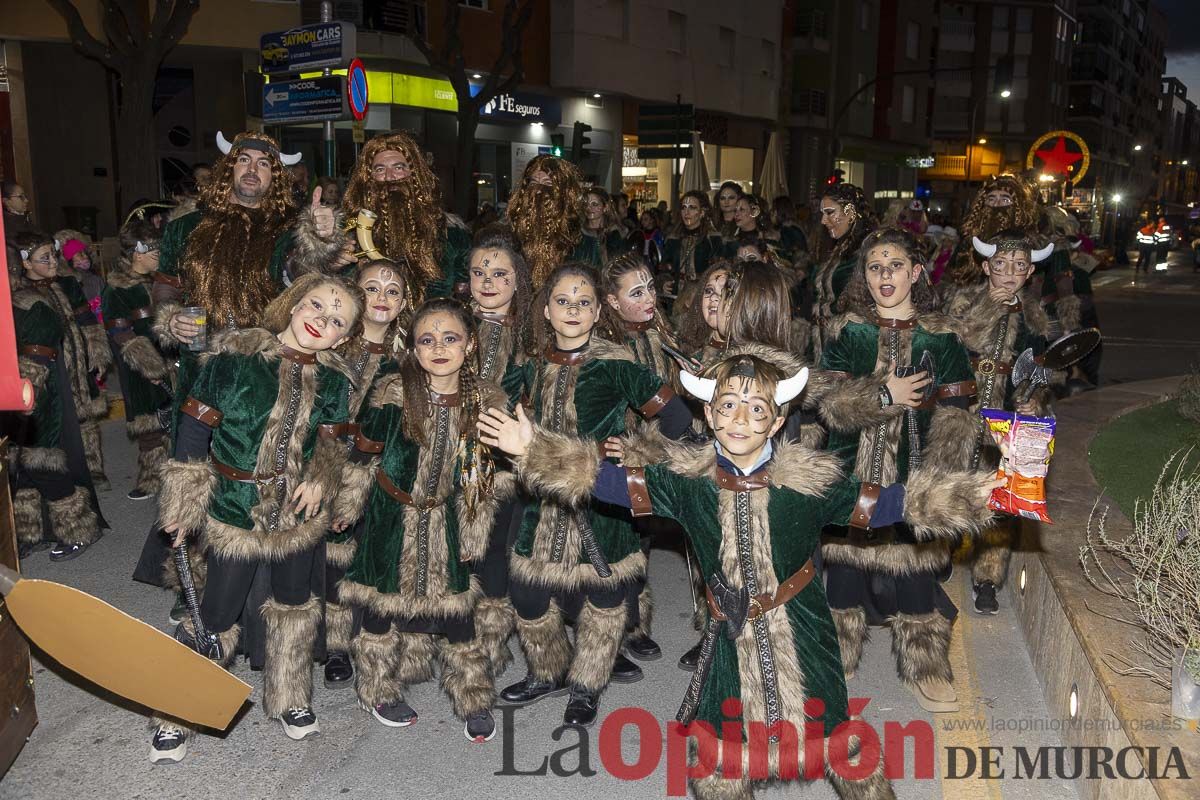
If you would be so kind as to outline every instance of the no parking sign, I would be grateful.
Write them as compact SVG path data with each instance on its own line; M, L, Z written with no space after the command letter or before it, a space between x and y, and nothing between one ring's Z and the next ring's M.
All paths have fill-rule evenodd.
M348 67L346 88L349 110L354 119L360 121L367 115L369 103L368 96L368 85L365 67L360 59L355 58L350 63Z

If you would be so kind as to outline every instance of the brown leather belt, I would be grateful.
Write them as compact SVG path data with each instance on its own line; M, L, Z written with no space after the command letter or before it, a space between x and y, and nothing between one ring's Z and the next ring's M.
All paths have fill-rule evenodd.
M218 426L223 418L223 413L217 409L202 403L193 397L189 396L181 406L181 412L210 427L214 428Z
M914 407L918 410L929 410L935 408L939 400L951 397L970 397L977 394L977 384L973 379L954 383L941 385L937 387L932 397L931 397Z
M780 585L774 596L764 594L760 594L750 598L750 606L746 619L752 621L769 611L784 604L796 596L811 582L815 575L815 570L812 560L808 559L803 566ZM706 586L706 599L713 618L722 621L728 619L716 604L710 589Z
M673 389L667 385L663 385L656 394L644 403L638 410L639 414L644 418L651 418L658 414L669 402L675 395Z
M971 365L975 372L986 376L996 374L1011 374L1012 368L1012 364L998 361L988 358L971 358Z
M128 317L119 317L105 320L104 324L106 329L110 330L117 327L132 327L132 321L152 318L154 314L153 310L149 307L141 307L130 312Z
M442 504L442 502L429 497L422 503L418 504L410 494L396 486L381 468L376 471L376 482L384 492L401 504L408 505L423 510L430 510Z
M215 458L210 459L216 472L226 478L233 481L261 485L267 484L279 477L283 472L276 472L263 475L257 475L252 472L242 470L222 463Z
M58 352L55 348L39 345L22 345L19 349L20 354L46 358L53 360L57 359Z
M881 490L880 484L867 482L862 482L860 492L849 522L849 527L867 531L870 527L870 521L877 503Z

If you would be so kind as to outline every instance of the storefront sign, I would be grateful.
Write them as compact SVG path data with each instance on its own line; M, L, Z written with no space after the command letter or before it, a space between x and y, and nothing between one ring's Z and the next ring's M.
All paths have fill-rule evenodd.
M561 121L561 100L557 97L521 92L522 93L501 94L489 101L482 109L482 114L493 118L556 125ZM482 88L479 84L471 84L471 95L476 96Z
M926 169L934 167L935 162L935 156L922 156L920 157L910 156L905 158L905 165L910 168Z
M299 72L316 68L345 66L355 55L356 45L356 27L350 23L334 21L263 34L260 38L260 54L263 73L271 74Z
M263 118L266 123L276 124L345 119L349 118L346 93L346 76L335 75L320 78L273 82L263 86Z

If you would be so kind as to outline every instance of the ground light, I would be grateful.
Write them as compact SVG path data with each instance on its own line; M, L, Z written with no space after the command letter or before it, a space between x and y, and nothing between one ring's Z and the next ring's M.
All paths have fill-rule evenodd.
M1070 717L1073 719L1078 715L1079 705L1077 684L1073 683L1070 689L1068 707Z
M1023 595L1025 591L1027 583L1027 569L1023 566L1020 571L1019 576L1019 592Z

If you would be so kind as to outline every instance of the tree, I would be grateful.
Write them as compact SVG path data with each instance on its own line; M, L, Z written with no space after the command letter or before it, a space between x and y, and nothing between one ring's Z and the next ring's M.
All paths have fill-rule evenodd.
M72 0L46 0L65 21L72 44L83 55L97 61L116 76L117 82L115 117L117 196L120 209L139 197L159 197L159 192L153 135L153 96L158 69L166 56L185 35L191 20L199 7L199 0L153 0L153 15L147 20L147 0L103 0L102 9L104 43L89 32Z
M443 0L442 35L440 43L430 43L425 40L424 31L410 29L408 37L425 57L431 67L445 76L453 86L457 100L457 138L452 207L454 212L464 217L470 217L472 210L474 147L477 128L482 110L495 97L510 92L523 80L522 37L532 15L534 0L506 0L502 20L502 32L499 52L478 93L472 96L459 25L463 5L457 0Z

